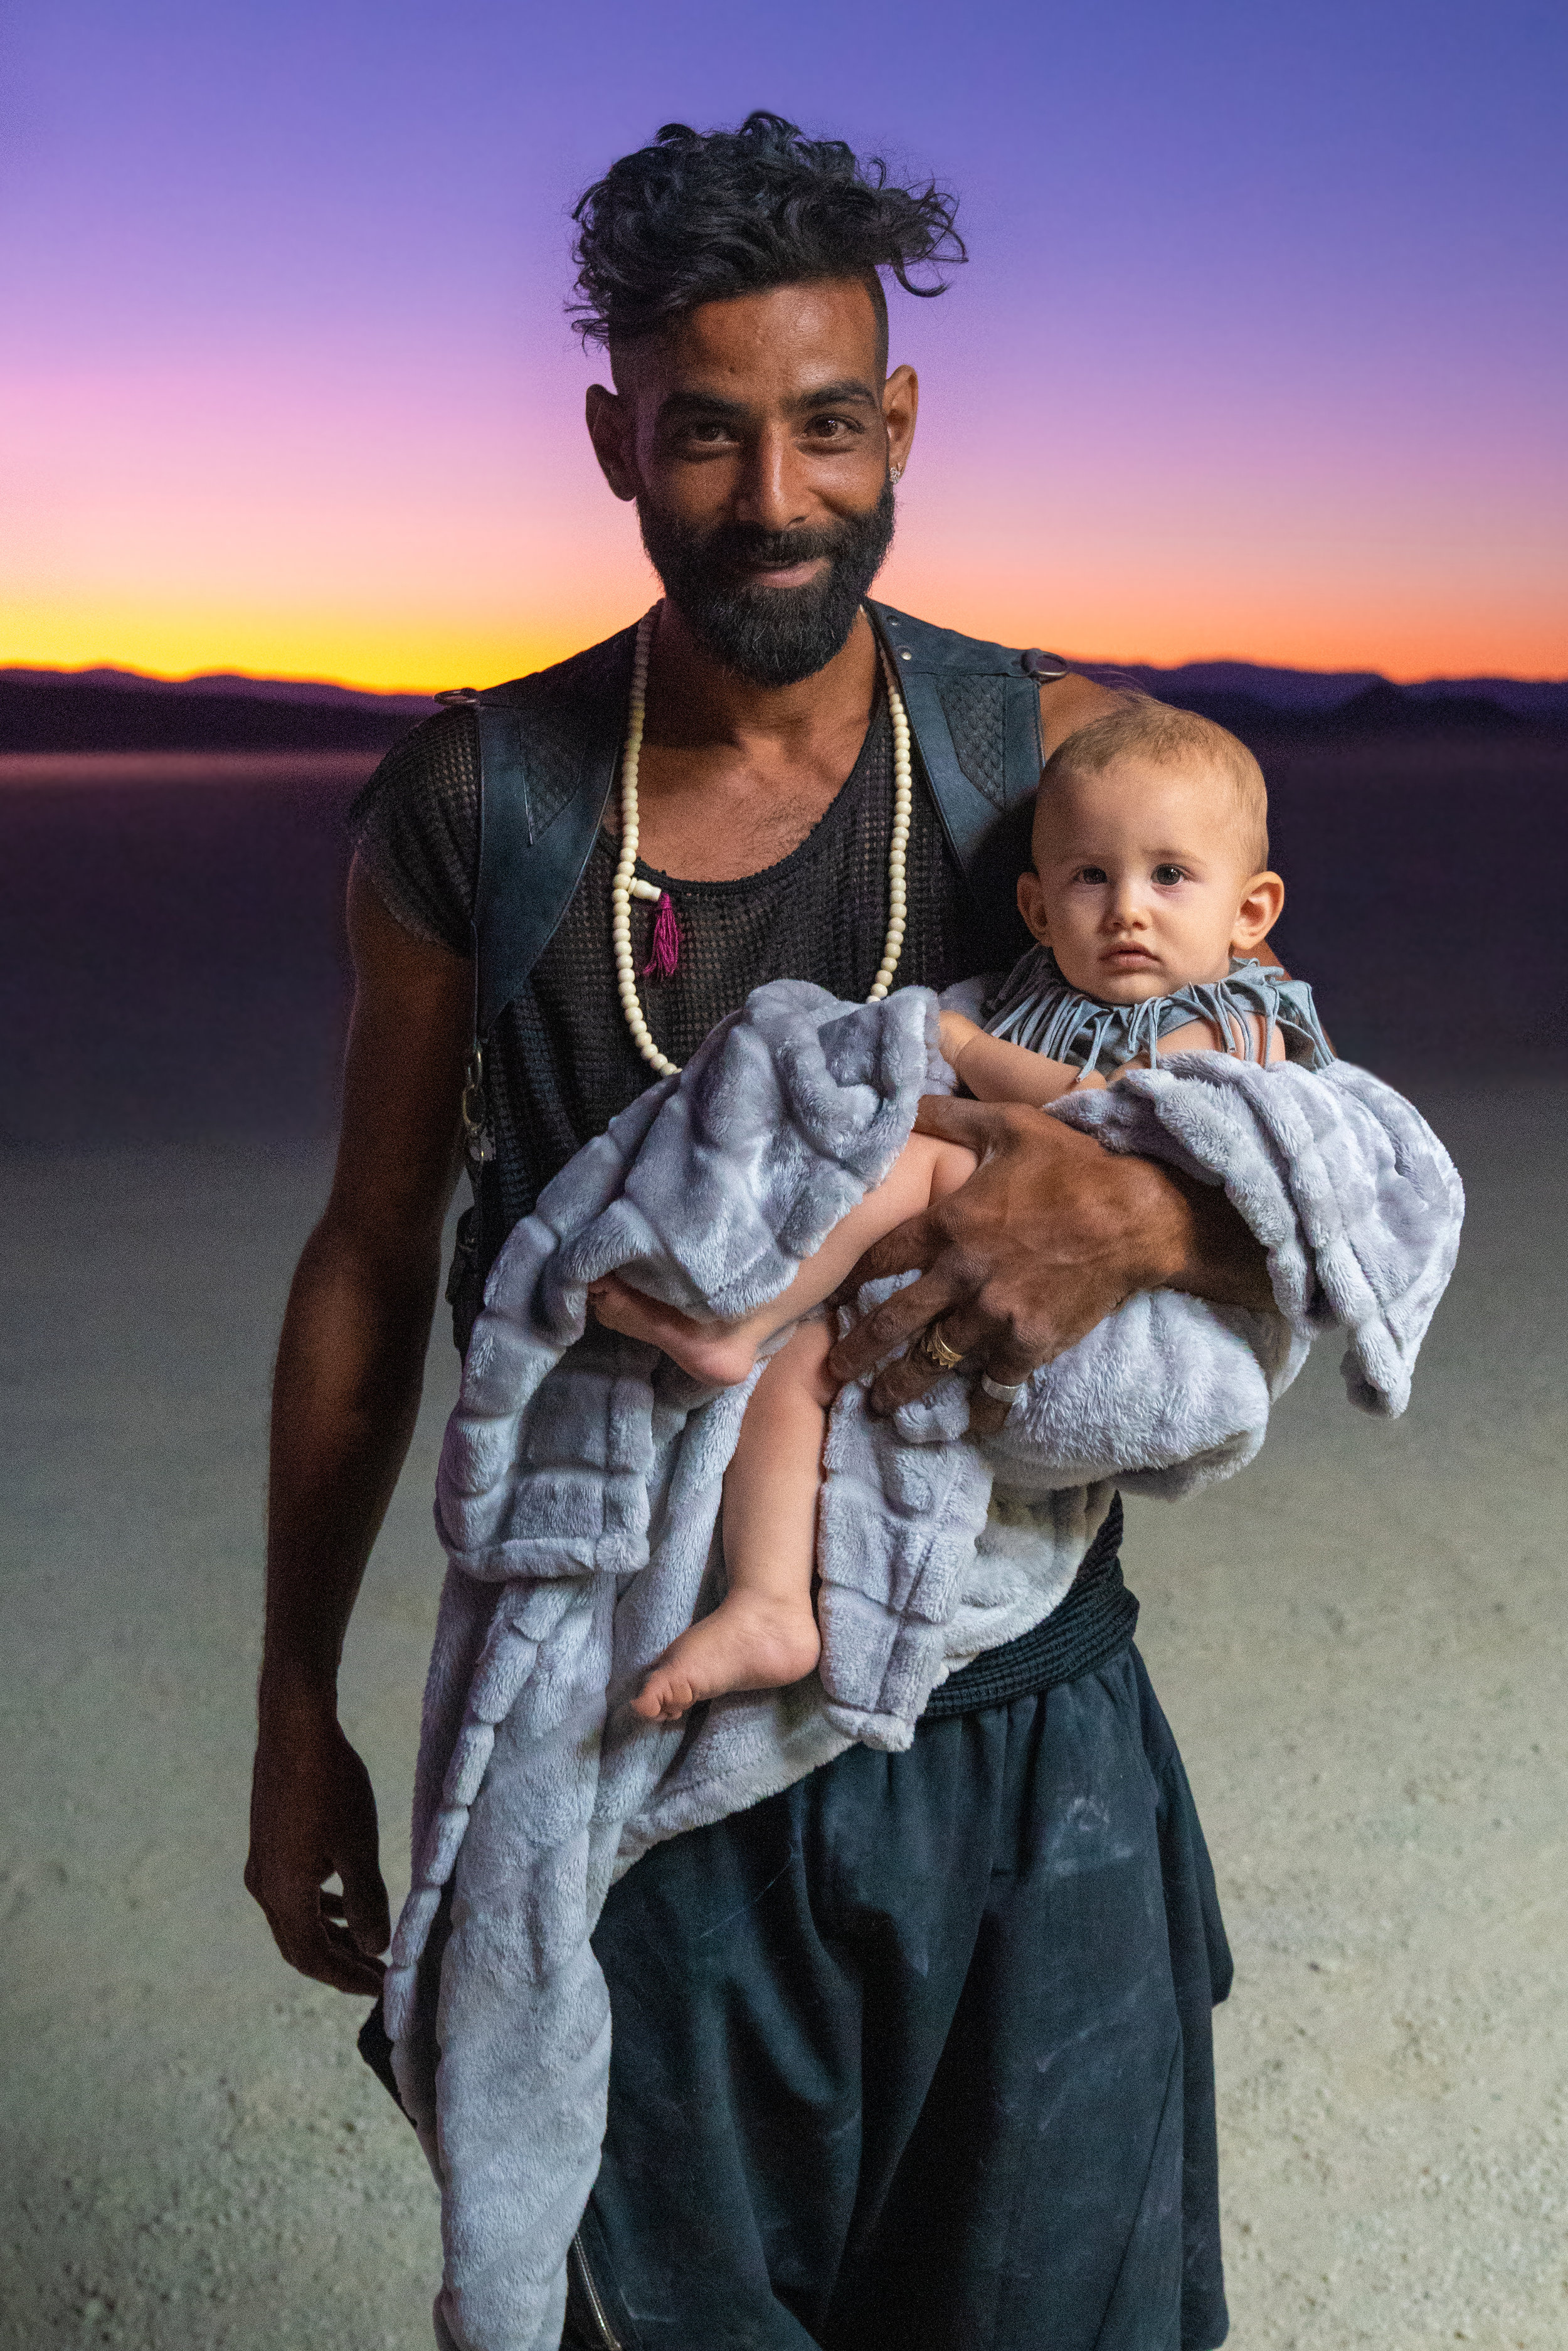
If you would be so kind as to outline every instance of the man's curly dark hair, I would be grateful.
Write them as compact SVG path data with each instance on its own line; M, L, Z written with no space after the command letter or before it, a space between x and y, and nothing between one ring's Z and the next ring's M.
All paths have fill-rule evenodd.
M936 185L904 186L892 182L881 158L862 162L840 140L811 140L778 114L758 110L737 130L700 133L680 123L665 125L653 144L618 160L575 206L578 299L568 307L584 340L614 346L645 336L702 303L822 278L862 277L873 295L885 343L886 312L879 272L886 268L909 293L930 298L946 289L940 269L967 258L954 224L957 199ZM932 282L916 282L909 272L922 266L937 273Z

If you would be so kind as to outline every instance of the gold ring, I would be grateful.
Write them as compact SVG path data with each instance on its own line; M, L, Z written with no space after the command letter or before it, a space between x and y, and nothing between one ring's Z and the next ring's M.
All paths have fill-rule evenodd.
M939 1322L933 1322L925 1331L919 1343L922 1353L936 1366L945 1372L954 1369L964 1361L964 1351L955 1348L942 1334Z

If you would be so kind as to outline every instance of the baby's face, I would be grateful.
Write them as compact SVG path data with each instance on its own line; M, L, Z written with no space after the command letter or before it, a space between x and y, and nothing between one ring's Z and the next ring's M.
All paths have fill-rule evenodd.
M1246 954L1262 939L1283 895L1276 876L1253 876L1236 826L1228 779L1197 768L1172 770L1129 758L1097 775L1065 778L1042 795L1034 826L1035 871L1019 877L1018 903L1033 935L1049 945L1064 977L1078 990L1111 1003L1126 1004L1167 994L1185 985L1224 978L1232 953ZM1249 886L1260 879L1274 883L1274 893L1260 893Z

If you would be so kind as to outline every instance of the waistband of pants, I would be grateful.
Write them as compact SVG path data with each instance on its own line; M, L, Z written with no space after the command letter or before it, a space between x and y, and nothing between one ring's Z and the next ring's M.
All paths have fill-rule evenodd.
M1124 1583L1119 1556L1124 1509L1118 1493L1084 1556L1071 1586L1057 1608L1038 1625L1009 1642L979 1655L937 1687L921 1715L922 1724L998 1706L1064 1684L1111 1661L1133 1641L1138 1615L1138 1602Z

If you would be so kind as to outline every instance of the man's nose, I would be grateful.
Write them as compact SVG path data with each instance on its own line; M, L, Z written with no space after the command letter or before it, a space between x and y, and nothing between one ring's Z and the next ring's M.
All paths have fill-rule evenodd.
M737 490L735 519L779 533L801 526L808 518L793 436L783 425L760 432L750 447Z

